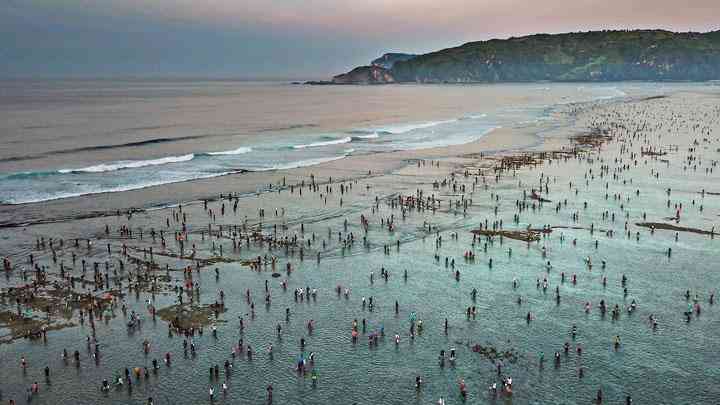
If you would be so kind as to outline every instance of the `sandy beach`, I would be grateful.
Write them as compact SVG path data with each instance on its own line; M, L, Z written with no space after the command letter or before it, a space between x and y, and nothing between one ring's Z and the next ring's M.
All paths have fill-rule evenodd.
M118 193L107 193L19 206L1 206L0 211L4 218L61 218L68 216L81 215L88 212L110 212L148 206L155 206L215 197L221 193L233 192L243 195L253 194L266 189L268 184L279 185L284 178L287 184L294 184L306 179L312 174L326 182L331 176L339 180L348 180L368 177L368 172L375 176L389 173L402 167L417 159L433 159L453 157L484 152L489 153L502 150L516 150L540 144L540 140L534 133L534 128L509 130L501 128L492 131L476 142L459 146L409 151L392 152L362 156L351 156L340 161L324 163L308 167L284 170L245 173L204 180L190 181L183 183Z
M0 255L7 258L1 292L0 349L7 364L2 381L3 398L21 398L32 381L42 381L43 388L33 402L117 403L172 402L172 390L192 403L206 403L208 387L231 386L218 403L265 402L270 384L276 403L333 403L341 392L349 403L431 403L444 396L448 403L489 403L502 399L519 403L589 403L600 389L614 404L631 396L639 403L711 403L720 397L717 385L720 313L713 301L720 279L714 268L718 255L715 227L719 217L720 95L711 88L700 91L678 91L656 96L558 106L551 120L495 129L470 144L416 150L352 155L340 160L294 169L243 173L122 192L97 194L28 204L0 206ZM133 367L147 368L116 388L117 377ZM62 350L79 351L81 360L61 359ZM114 384L110 390L100 389L103 378ZM687 378L696 382L692 392L687 391ZM445 360L452 349L459 357Z

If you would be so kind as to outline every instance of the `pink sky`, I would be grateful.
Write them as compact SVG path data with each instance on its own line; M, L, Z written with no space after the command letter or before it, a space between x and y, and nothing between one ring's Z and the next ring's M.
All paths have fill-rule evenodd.
M264 26L313 32L352 34L354 36L380 38L393 35L408 39L421 38L428 34L457 37L458 41L544 32L561 32L592 29L660 27L680 31L717 29L720 25L720 0L535 0L328 0L123 0L113 2L116 11L127 13L141 13L161 19L179 19L230 28L242 25Z
M113 74L136 73L222 75L323 77L363 64L387 51L422 53L459 45L465 42L530 34L612 29L659 28L677 31L707 31L720 29L720 0L369 0L6 0L0 12L0 49L4 49L6 65L0 66L0 74Z

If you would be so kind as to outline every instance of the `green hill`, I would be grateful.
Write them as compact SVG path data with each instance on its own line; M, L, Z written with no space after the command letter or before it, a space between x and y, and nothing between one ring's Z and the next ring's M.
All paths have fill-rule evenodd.
M659 30L638 30L634 31L602 31L560 34L541 34L503 40L493 40L467 43L458 47L446 49L395 62L388 73L394 82L452 83L487 82L560 81L613 81L636 80L671 81L703 81L720 79L720 31L705 33L676 33Z

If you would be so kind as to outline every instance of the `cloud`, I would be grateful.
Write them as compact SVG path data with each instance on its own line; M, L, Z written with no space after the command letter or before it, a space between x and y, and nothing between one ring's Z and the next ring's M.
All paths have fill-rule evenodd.
M0 75L34 75L179 74L250 76L301 76L322 77L361 64L386 51L425 52L470 41L535 33L617 28L664 28L676 30L708 30L718 28L715 17L720 14L720 3L715 0L695 0L683 3L669 0L534 0L244 0L4 0L0 13L0 55L6 63L0 66Z

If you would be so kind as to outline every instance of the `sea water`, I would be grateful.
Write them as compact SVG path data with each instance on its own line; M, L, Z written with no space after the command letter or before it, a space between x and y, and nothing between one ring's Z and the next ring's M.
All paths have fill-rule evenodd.
M556 106L569 103L626 97L630 94L656 94L668 87L657 84L552 84L553 91L541 84L453 86L321 87L291 85L283 83L168 81L79 81L4 82L0 98L3 141L0 150L0 204L18 204L109 192L119 192L196 179L204 179L246 171L263 171L308 166L343 158L350 155L459 145L477 140L494 128L520 125L548 119Z
M287 293L267 272L253 272L237 263L217 264L221 276L217 281L212 271L200 272L201 303L216 301L218 289L224 289L229 312L222 315L217 341L208 332L194 339L199 355L183 357L180 337L168 337L166 323L147 320L139 331L129 331L121 315L97 327L102 356L97 366L91 359L83 338L91 333L88 325L51 332L48 344L23 340L0 346L4 367L0 384L6 398L20 398L33 380L42 382L41 393L32 403L140 404L151 395L157 403L208 403L207 388L220 382L208 379L208 368L225 361L239 336L257 352L252 362L242 357L235 359L227 397L219 396L218 403L264 403L266 384L273 384L276 404L428 404L443 396L449 405L462 403L456 386L462 377L468 385L469 403L513 403L562 404L589 403L599 387L615 404L631 393L636 403L701 404L718 402L719 350L717 303L687 324L682 316L686 288L704 297L719 284L717 239L683 232L676 243L672 232L641 230L641 241L623 236L623 217L614 222L600 217L604 209L619 213L619 201L604 199L605 192L629 195L641 187L643 194L628 204L632 222L639 221L643 212L654 219L675 215L666 205L665 188L672 187L674 200L686 202L699 198L698 190L716 185L718 175L689 177L677 164L668 170L660 159L626 173L638 183L623 185L614 181L608 191L596 181L576 195L566 181L581 177L591 166L588 162L571 160L540 167L545 175L558 179L550 184L553 201L568 200L569 208L556 215L551 202L525 219L517 226L573 225L569 212L581 211L581 225L617 231L613 239L584 229L559 229L537 243L495 240L484 253L481 241L474 249L477 259L467 263L461 258L473 239L469 231L486 219L505 218L507 229L515 201L523 197L516 183L532 184L538 180L538 172L528 168L489 186L472 193L473 204L466 216L452 210L411 214L402 220L399 212L381 203L369 229L370 248L358 244L348 251L331 244L319 265L312 257L287 259L295 266ZM272 193L241 199L240 216L217 217L221 223L239 223L243 214L254 216L260 206L268 211L267 228L275 222L289 223L288 235L298 234L300 223L323 239L328 228L338 231L349 217L348 231L362 236L358 215L371 211L375 196L412 195L419 186L429 192L433 176L420 169L414 176L405 173L377 178L369 191L358 182L341 208L335 200L326 206L314 193L292 199ZM497 378L495 365L470 349L475 343L518 354L515 362L506 361L502 372L513 377L514 397L493 400L486 390ZM149 367L152 358L161 359L164 352L173 352L173 364L139 383L103 394L99 389L100 380L120 375L125 367ZM318 387L294 371L301 336L308 340L304 353L317 352ZM720 207L720 198L704 197L704 215L692 206L683 225L708 229ZM597 313L599 300L625 307L632 298L638 301L638 312L614 321ZM165 215L152 211L135 215L134 226L163 228ZM78 221L77 228L100 233L101 223L109 222L113 229L127 222L124 218ZM295 304L292 289L307 286L318 289L318 299ZM354 345L350 338L351 320L367 319L367 333ZM81 366L64 365L59 358L63 348L81 351ZM408 332L412 312L426 325L423 333L410 340ZM552 355L565 341L572 342L570 356L562 355L561 367L553 367ZM457 349L457 364L438 367L438 352ZM451 271L432 257L453 257L462 277L456 282ZM377 346L369 347L365 335L383 327L386 335ZM444 242L436 251L434 235L422 231L426 222L438 227ZM212 255L210 241L201 242L196 232L192 237L202 257ZM126 298L130 309L145 313L145 296ZM390 235L377 222L395 214L397 229ZM271 305L265 308L260 294L269 279L273 296ZM253 290L257 316L252 321L244 290ZM537 290L534 280L547 276L551 283L548 293ZM267 249L254 246L241 253L245 258L265 254ZM652 168L664 171L662 183L649 179L646 172ZM157 295L159 308L175 303L174 295ZM377 305L373 311L362 308L361 297L373 297ZM38 225L32 232L53 236L53 225ZM338 284L352 289L348 300L334 292ZM193 218L204 214L199 204L185 206ZM477 320L467 320L464 308L478 306ZM434 192L445 201L458 197L445 188ZM31 366L27 373L20 372L19 356L25 356ZM652 312L661 322L654 332L646 319ZM152 352L145 356L140 345L145 338L152 342ZM622 336L623 346L617 351L611 346L614 335ZM623 297L620 278L627 275L629 296ZM275 220L272 211L282 206L288 217ZM240 336L237 319L242 316L249 325ZM309 336L304 323L314 318L316 330ZM42 366L51 367L50 384L44 382ZM561 305L557 305L551 290L560 285ZM419 392L413 385L418 374L426 381ZM596 305L589 315L581 309L587 300ZM438 130L449 123L413 129L419 131ZM367 124L362 131L397 127ZM391 273L388 283L380 278L381 266ZM283 339L274 337L277 323L283 326ZM105 260L100 246L92 253L99 261ZM451 325L447 336L441 331L445 317ZM545 367L538 364L538 351L545 352ZM272 358L264 352L270 342L275 347ZM585 350L581 357L571 351L579 344ZM472 288L479 290L476 303L469 298ZM588 271L585 257L592 257L595 267ZM291 308L291 322L285 322L285 307ZM521 280L517 291L511 288L513 277ZM575 324L579 334L574 341L569 332ZM568 279L578 273L579 284L573 286ZM536 318L528 325L525 313L532 312ZM399 301L400 313L394 314L393 301ZM547 273L544 261L551 260L553 269ZM566 272L566 283L560 283L559 272ZM383 244L390 245L390 255L383 254ZM577 373L582 365L586 377L579 379ZM526 300L521 306L515 302L519 294ZM603 275L609 279L607 288L600 283ZM668 247L674 248L671 258L664 254ZM600 269L600 260L607 260L607 269ZM188 263L169 261L174 268ZM375 283L368 282L371 270L375 275ZM401 334L397 347L391 337ZM403 242L396 252L395 239ZM498 218L491 211L499 205Z

